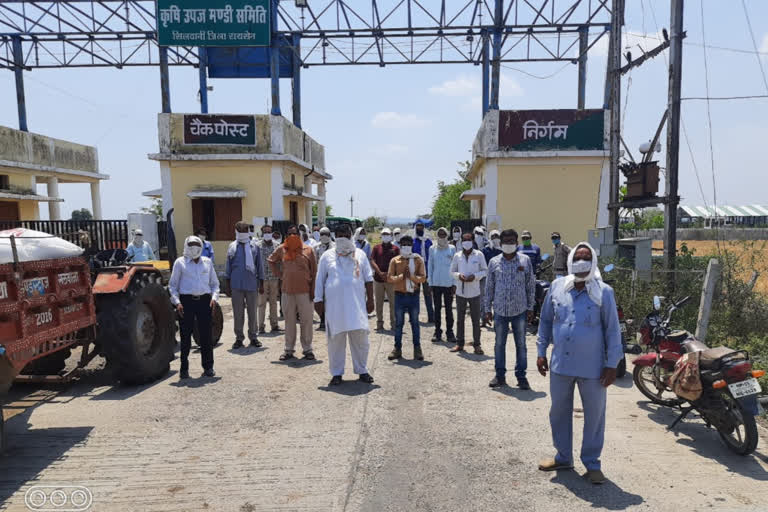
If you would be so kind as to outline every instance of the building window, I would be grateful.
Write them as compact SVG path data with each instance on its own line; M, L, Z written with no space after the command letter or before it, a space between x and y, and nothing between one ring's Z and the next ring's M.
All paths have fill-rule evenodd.
M233 239L234 235L234 224L242 220L242 202L241 198L212 198L210 199L192 199L193 231L201 227L205 228L208 234L208 239L214 241L228 241Z
M291 224L298 225L298 201L289 201L289 217Z
M9 190L10 186L9 176L7 175L0 174L0 189L5 190Z

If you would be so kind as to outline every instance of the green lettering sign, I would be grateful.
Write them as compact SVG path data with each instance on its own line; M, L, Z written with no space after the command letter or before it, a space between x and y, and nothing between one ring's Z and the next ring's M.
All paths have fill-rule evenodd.
M158 44L162 46L268 46L270 42L270 0L157 0L157 22Z

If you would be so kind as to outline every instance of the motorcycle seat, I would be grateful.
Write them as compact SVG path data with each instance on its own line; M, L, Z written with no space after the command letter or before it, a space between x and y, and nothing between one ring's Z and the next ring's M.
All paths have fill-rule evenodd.
M691 337L683 343L683 350L685 353L698 352L702 352L707 350L710 348L706 344L699 340L695 338Z
M718 361L726 355L736 352L736 351L727 347L721 346L704 350L700 355L700 367L704 369L713 369Z
M693 336L687 331L678 330L680 331L673 331L668 335L666 337L667 340L672 342L681 343L691 337Z

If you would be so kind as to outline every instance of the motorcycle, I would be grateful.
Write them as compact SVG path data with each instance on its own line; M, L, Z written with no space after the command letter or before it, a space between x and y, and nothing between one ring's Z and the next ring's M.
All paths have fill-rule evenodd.
M535 276L536 280L535 285L535 291L534 314L531 324L535 326L538 325L541 309L551 285L550 281L541 278L542 274L551 268L552 264L546 265L541 264L536 271ZM545 254L541 256L542 264L551 258L549 254Z
M661 316L661 297L654 297L654 310L646 316L640 328L640 342L649 346L649 352L634 360L633 381L642 394L657 404L680 408L681 414L667 429L671 430L691 412L696 411L708 427L714 427L728 448L737 454L746 455L753 452L757 448L758 435L755 417L761 411L757 395L762 391L757 379L766 373L762 370L753 370L747 351L737 351L722 347L710 348L686 331L673 331L670 327L672 314L688 302L690 296L674 302L668 307L666 317ZM697 399L690 401L675 394L671 387L670 378L674 372L677 362L685 353L700 352L699 371L703 393Z

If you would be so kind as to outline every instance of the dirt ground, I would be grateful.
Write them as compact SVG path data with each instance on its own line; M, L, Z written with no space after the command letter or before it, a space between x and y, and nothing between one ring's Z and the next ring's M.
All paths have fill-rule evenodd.
M354 381L349 361L345 384L330 389L325 334L315 332L316 362L279 363L283 335L263 336L264 348L232 351L231 315L227 312L224 338L215 351L217 379L200 379L199 354L192 355L192 380L179 382L177 359L166 379L141 387L115 387L97 370L68 386L14 387L5 405L11 449L0 461L0 510L25 511L24 495L32 485L81 485L93 492L93 511L223 511L246 512L276 510L359 511L567 511L618 510L647 511L764 511L768 472L768 434L764 429L757 453L746 457L734 456L699 419L687 420L674 432L664 430L674 419L674 412L648 403L626 377L610 388L603 468L611 482L598 488L583 481L581 463L574 470L551 475L537 471L538 459L553 455L548 422L548 380L529 370L532 391L510 387L492 391L487 385L493 374L493 332L484 330L482 344L488 355L452 354L447 343L430 344L433 327L421 324L426 361L413 361L410 336L405 336L403 361L390 363L386 357L392 346L392 333L371 334L370 370L377 382L371 386ZM576 403L574 447L577 461L582 414ZM529 369L535 367L535 338L528 336ZM515 361L511 342L507 362Z

